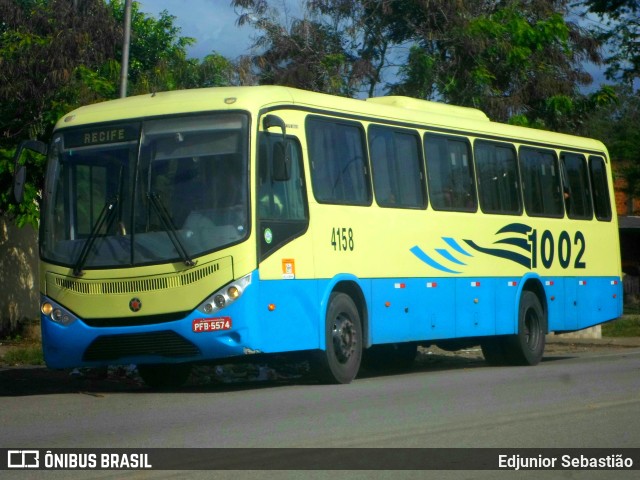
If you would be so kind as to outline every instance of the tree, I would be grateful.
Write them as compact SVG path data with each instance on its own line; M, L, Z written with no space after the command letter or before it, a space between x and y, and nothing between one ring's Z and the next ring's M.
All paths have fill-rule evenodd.
M636 0L585 0L585 4L589 12L596 13L607 28L597 28L596 32L600 34L601 38L608 46L608 54L605 61L608 66L606 73L609 79L620 79L625 82L631 84L640 77L640 2Z
M351 36L356 30L346 25L347 12L352 12L354 7L347 7L352 2L307 2L301 18L289 16L289 12L284 6L278 9L271 7L266 0L233 0L231 4L239 10L238 25L253 24L260 32L253 46L260 52L251 58L256 68L259 83L287 85L309 90L347 96L355 95L363 82L371 76L370 63L356 51ZM343 9L338 8L337 3L345 4Z
M414 40L406 65L400 71L400 81L391 88L393 92L422 98L439 99L456 104L480 108L494 120L506 121L515 116L530 125L544 125L548 128L567 131L574 127L569 115L575 110L575 100L579 98L579 87L591 83L591 76L581 67L584 60L599 62L598 43L587 31L567 20L567 1L542 0L465 2L460 1L434 0L427 4L419 1L388 1L389 17L396 40Z
M640 196L640 131L638 127L640 123L640 96L628 85L618 85L614 87L616 102L609 102L594 110L586 119L581 133L601 140L606 144L617 175L626 180L625 193L629 199ZM632 210L633 202L629 201L628 206ZM636 213L629 209L628 214Z
M580 88L591 83L592 78L583 68L584 60L600 63L598 39L576 23L568 20L569 0L485 0L473 2L458 0L308 0L300 17L284 23L274 10L278 2L265 0L234 0L231 4L240 9L239 24L251 22L261 31L255 44L259 51L256 59L261 83L277 83L350 96L365 90L370 97L385 83L383 79L395 76L396 81L385 86L390 93L481 108L494 120L548 128L568 132L575 131L585 110L592 105L591 98L582 95ZM409 54L402 55L403 46Z
M3 20L0 35L0 122L2 129L0 144L4 146L15 144L18 139L32 138L48 133L51 128L52 117L58 117L72 102L65 95L82 80L78 75L77 66L82 65L90 69L98 68L114 55L114 46L118 39L118 29L103 0L81 0L74 3L67 0L0 0L0 16Z
M196 42L193 38L180 36L180 28L174 25L175 17L164 9L157 19L140 12L138 3L133 1L131 15L131 32L129 70L129 93L136 94L164 90L172 90L180 88L191 88L196 85L198 65L197 60L189 61L186 56L186 48ZM113 17L118 25L123 25L124 21L125 0L111 0L109 4ZM122 42L119 42L116 48L116 58L121 58Z
M13 215L19 224L30 223L36 225L39 213L37 202L44 178L44 159L31 159L24 200L19 206L12 202L12 157L16 147L22 140L35 138L48 139L58 118L78 106L114 98L118 95L124 7L123 0L76 0L0 0L0 127L0 213ZM131 63L129 89L133 93L228 84L236 79L235 64L214 52L202 61L187 58L185 49L194 40L180 35L180 29L174 25L175 18L165 11L156 19L144 16L134 1L132 11Z
M640 91L637 86L640 75L640 2L636 0L585 0L588 12L597 14L605 28L596 27L595 31L606 45L606 75L608 79L623 83L616 87L620 100L616 107L604 112L599 112L598 116L591 119L588 125L595 130L594 134L603 139L609 148L612 159L616 162L616 173L626 181L625 193L628 199L628 214L633 214L633 197L640 197L640 134L637 129L640 119Z
M103 0L81 0L74 2L63 0L0 0L0 113L0 211L16 215L20 223L35 223L38 215L35 201L42 184L44 165L42 161L30 169L24 203L18 206L12 203L12 171L11 156L16 145L24 139L48 136L58 118L81 100L85 101L87 73L96 69L113 57L115 44L118 38L118 29Z

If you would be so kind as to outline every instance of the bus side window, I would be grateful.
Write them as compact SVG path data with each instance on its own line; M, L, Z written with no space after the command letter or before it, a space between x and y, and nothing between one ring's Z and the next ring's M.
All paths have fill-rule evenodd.
M306 218L303 187L304 183L302 173L300 147L298 142L288 138L287 143L288 153L290 160L288 166L289 170L285 177L284 172L274 170L281 168L278 164L278 156L282 156L285 147L281 136L264 133L260 136L258 168L258 214L260 218L302 220Z
M519 153L519 159L525 208L528 215L536 216L559 217L564 216L563 196L556 154L550 150L535 149L528 147L521 147Z
M476 141L474 155L476 163L480 204L482 211L486 213L503 214L513 214L517 215L521 213L520 188L518 173L516 154L514 147L510 144L492 143L484 141Z
M417 132L406 130L401 130L375 125L371 125L369 129L369 142L374 188L377 202L380 206L398 208L424 208L426 204L426 195L424 189L424 181L423 164L420 153L420 140Z
M308 117L306 121L306 132L308 144L309 158L311 167L313 192L316 199L322 203L357 205L370 205L371 197L365 148L364 131L359 123L314 117Z
M427 134L424 139L427 168L428 189L432 206L437 210L447 210L475 212L477 208L476 194L472 159L469 142L464 138Z
M591 201L589 180L587 172L586 159L581 155L562 152L561 157L564 184L563 191L565 206L568 217L574 219L590 219L594 216Z
M612 217L612 213L605 162L604 158L597 156L589 156L589 167L593 191L593 195L596 218L601 221L610 221Z

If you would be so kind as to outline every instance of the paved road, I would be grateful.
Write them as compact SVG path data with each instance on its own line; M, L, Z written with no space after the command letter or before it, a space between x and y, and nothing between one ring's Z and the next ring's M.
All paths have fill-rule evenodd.
M459 357L429 356L409 373L359 378L352 385L326 386L304 380L228 385L193 385L177 392L153 393L133 381L71 380L65 371L58 378L40 368L0 370L0 447L45 448L80 447L496 447L604 447L609 448L640 447L640 348L620 348L551 354L537 367L488 367L475 352ZM604 478L575 476L563 471L563 478Z

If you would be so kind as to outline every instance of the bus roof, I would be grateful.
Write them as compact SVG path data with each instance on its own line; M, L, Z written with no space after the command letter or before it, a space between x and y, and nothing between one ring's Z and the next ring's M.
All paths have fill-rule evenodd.
M175 114L227 110L244 110L255 113L261 110L290 106L311 110L320 113L329 113L372 121L380 120L428 129L433 128L471 136L480 135L497 139L502 138L517 142L518 140L606 152L604 145L596 140L569 135L493 122L481 110L400 96L373 97L365 101L279 86L247 86L243 87L216 87L152 93L103 102L78 108L61 118L57 124L56 129L102 122L110 122Z

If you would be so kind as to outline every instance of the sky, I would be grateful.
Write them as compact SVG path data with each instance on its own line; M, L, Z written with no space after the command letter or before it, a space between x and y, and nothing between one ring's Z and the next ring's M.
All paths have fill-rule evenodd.
M196 43L188 48L187 52L189 57L202 58L214 51L228 58L233 59L240 55L249 53L254 33L250 26L239 27L236 23L238 16L230 5L232 0L137 0L140 6L140 11L158 18L160 13L165 10L175 17L174 25L181 28L180 36L196 38Z

